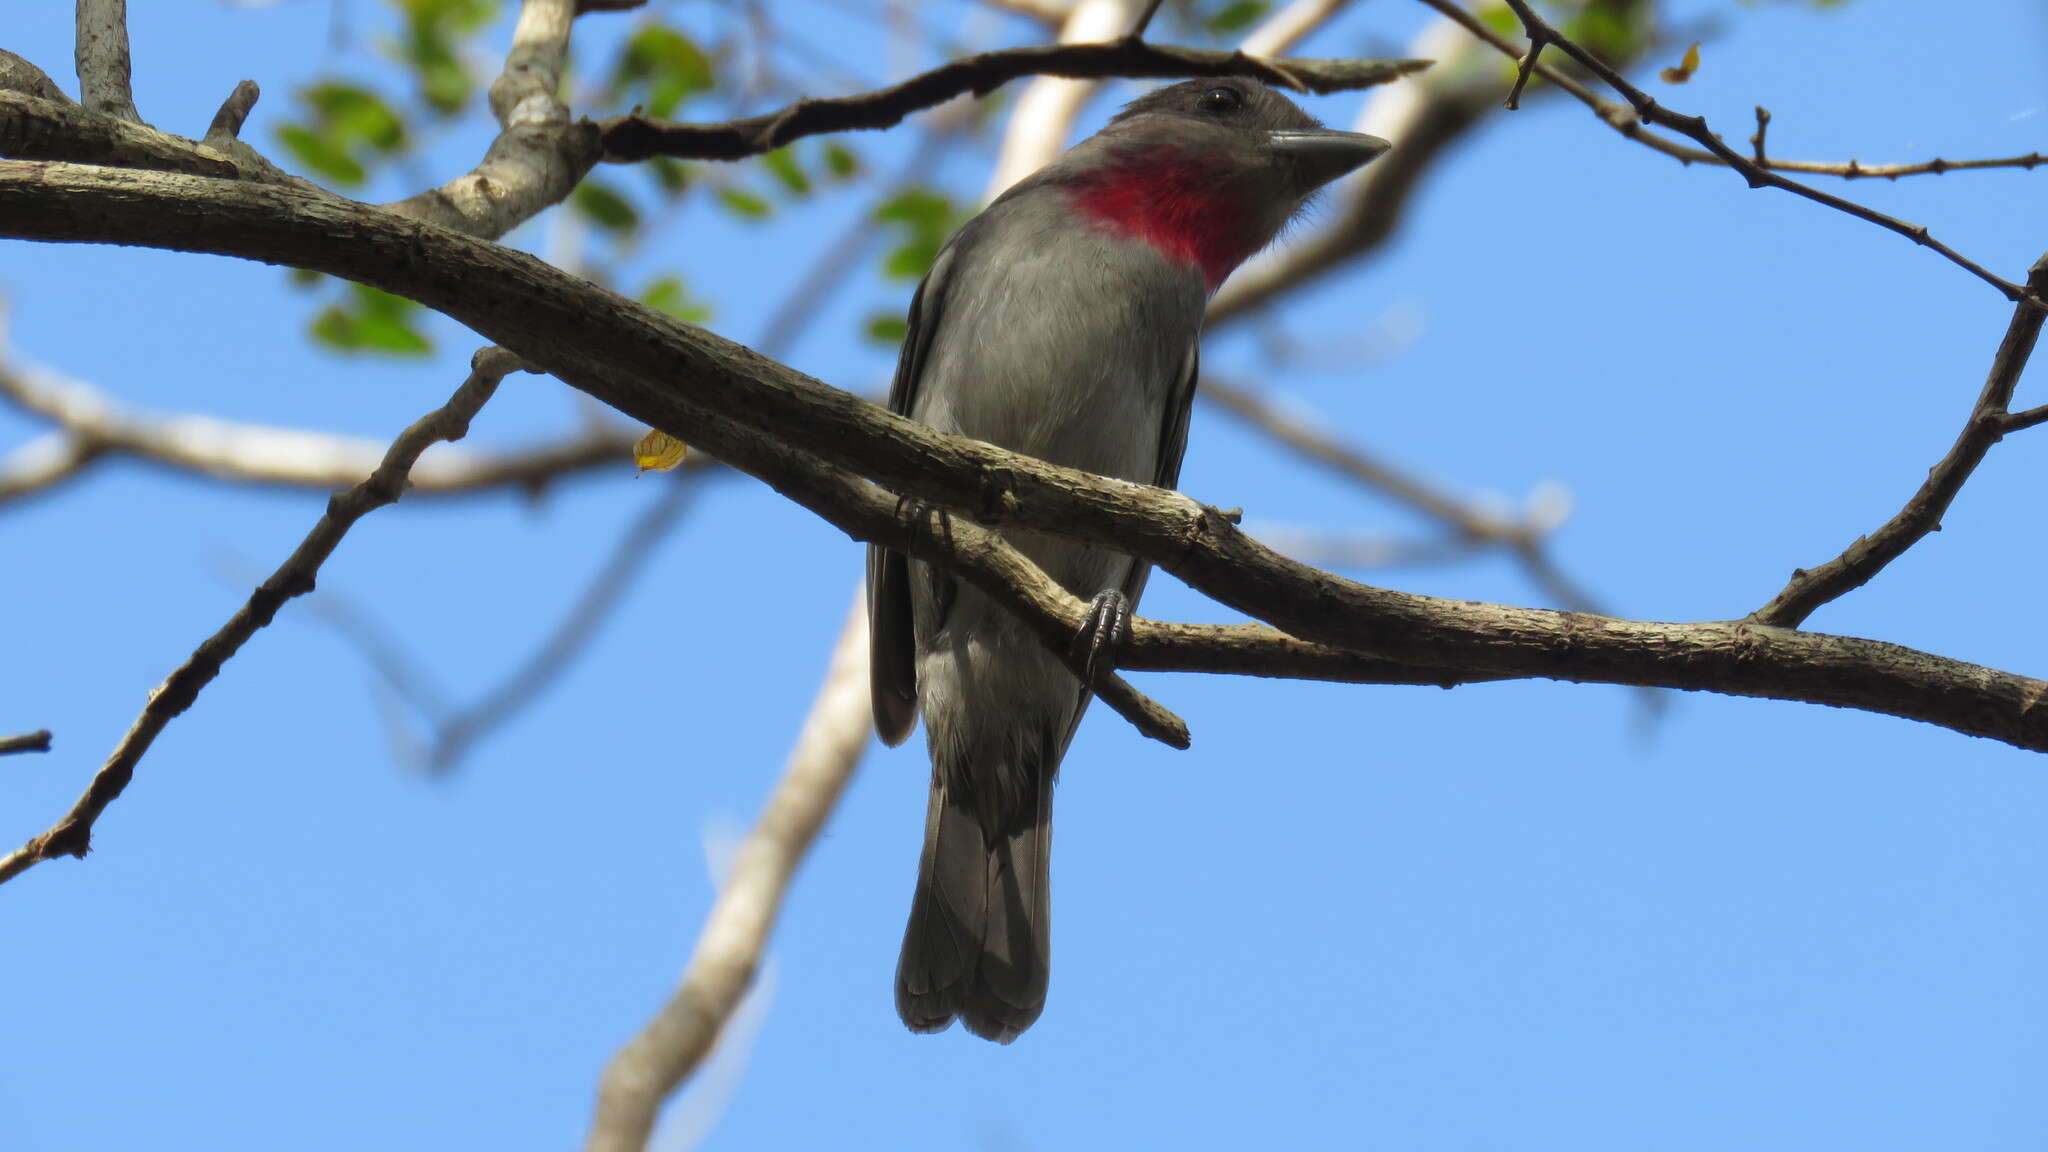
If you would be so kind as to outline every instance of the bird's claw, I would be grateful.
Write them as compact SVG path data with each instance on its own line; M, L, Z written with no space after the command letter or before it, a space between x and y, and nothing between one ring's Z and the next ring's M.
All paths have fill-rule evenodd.
M907 525L911 555L920 552L925 541L943 538L949 542L951 536L949 516L945 509L916 498L900 498L898 504L898 512Z
M1075 641L1084 648L1083 660L1088 682L1092 685L1115 670L1117 652L1129 636L1133 611L1129 598L1119 589L1104 589L1093 596Z

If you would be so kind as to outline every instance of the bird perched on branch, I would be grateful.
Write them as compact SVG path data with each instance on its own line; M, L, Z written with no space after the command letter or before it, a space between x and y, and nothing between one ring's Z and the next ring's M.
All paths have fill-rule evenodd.
M1134 101L1099 132L1008 191L951 237L913 297L889 408L939 429L1094 473L1172 488L1178 480L1197 375L1199 333L1208 299L1237 265L1269 243L1322 185L1369 162L1390 146L1378 137L1326 129L1284 97L1253 80L1233 78L1172 84ZM900 745L924 715L932 769L924 845L895 984L898 1013L913 1031L937 1032L958 1018L976 1035L1007 1043L1031 1025L1043 1010L1049 973L1049 858L1053 778L1091 694L1061 659L995 602L941 570L882 548L868 551L872 709L882 739ZM1016 529L1004 537L1091 608L1082 636L1090 668L1112 666L1149 567L1117 552Z

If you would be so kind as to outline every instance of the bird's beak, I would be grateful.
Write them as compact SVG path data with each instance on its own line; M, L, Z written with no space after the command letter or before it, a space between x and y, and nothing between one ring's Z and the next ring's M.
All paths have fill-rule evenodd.
M1270 154L1287 159L1301 175L1307 188L1313 189L1365 165L1391 148L1390 141L1371 135L1337 130L1283 130L1267 132L1265 146Z

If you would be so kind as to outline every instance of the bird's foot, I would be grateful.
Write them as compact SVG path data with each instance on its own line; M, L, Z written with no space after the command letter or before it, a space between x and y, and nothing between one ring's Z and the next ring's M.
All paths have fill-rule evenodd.
M1076 644L1084 649L1083 659L1088 681L1091 685L1115 670L1117 653L1129 636L1133 611L1129 598L1119 589L1104 589L1093 597L1076 638Z
M950 546L951 534L949 514L945 509L916 498L899 498L898 513L907 525L910 545L909 554L914 556L925 550L924 545L929 541L941 541Z

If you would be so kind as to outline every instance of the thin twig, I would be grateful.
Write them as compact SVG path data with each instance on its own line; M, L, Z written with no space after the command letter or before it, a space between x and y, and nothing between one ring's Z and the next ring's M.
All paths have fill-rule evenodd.
M1164 0L1147 0L1138 12L1126 34L1129 38L1135 40L1142 39L1161 5Z
M2003 431L2010 433L2034 427L2048 421L2048 404L2005 416L2003 423Z
M0 738L0 755L49 752L52 745L52 733L46 729L24 734Z
M473 357L471 373L446 404L413 423L394 440L379 468L355 487L331 497L326 512L291 555L251 595L225 626L204 642L151 695L142 712L73 808L52 827L0 861L0 883L44 860L66 855L82 858L90 850L93 825L103 811L127 787L137 764L168 723L187 709L249 638L269 624L285 601L313 590L318 570L356 521L372 510L395 502L404 492L407 473L423 451L436 441L461 439L475 413L489 399L504 376L522 366L518 357L502 349L486 348Z
M260 96L260 88L254 81L245 79L239 82L217 111L206 132L204 142L210 145L219 146L238 137L243 125Z
M1227 412L1308 460L1318 463L1444 525L1463 538L1493 544L1512 544L1531 534L1524 526L1492 516L1441 492L1410 475L1285 413L1275 404L1251 390L1205 376L1197 391L1197 396Z
M1754 622L1795 628L1821 606L1866 583L1931 532L1938 531L1943 515L1986 454L2015 425L2008 409L2014 390L2031 354L2047 314L2023 302L2018 305L1996 353L1986 381L1955 443L1904 506L1877 531L1858 540L1837 557L1810 570L1798 570L1780 593L1748 618ZM2037 295L2048 291L2048 254L2031 268L2028 288Z
M1633 119L1673 131L1700 144L1710 159L1741 174L1751 188L1774 187L1889 230L1929 249L1997 290L2009 300L2048 310L2048 304L2012 281L2002 278L1932 236L1929 229L1781 176L1734 151L1709 129L1703 117L1677 113L1660 104L1592 52L1558 32L1523 0L1504 0L1521 20L1531 41L1555 45L1625 99ZM1627 129L1615 114L1619 109L1558 70L1536 62L1535 70L1601 113L1603 119L1632 138L1667 152L1669 141ZM1513 57L1522 54L1453 0L1420 0Z
M644 1029L613 1056L601 1080L585 1152L643 1152L664 1099L706 1058L751 983L791 881L868 744L870 722L867 683L867 626L863 606L857 601L833 653L825 679L800 732L783 777L739 851L704 926L679 987Z
M1378 249L1398 228L1423 181L1450 149L1498 111L1509 81L1481 58L1486 49L1449 20L1436 20L1404 47L1404 55L1440 60L1440 65L1403 83L1380 88L1367 96L1352 126L1358 130L1399 142L1396 148L1371 165L1338 183L1331 193L1337 204L1324 224L1290 239L1240 267L1211 302L1207 323L1210 330L1263 308L1284 294L1331 273Z
M775 112L728 122L704 124L666 122L631 114L601 122L606 160L635 161L659 155L708 160L733 160L772 151L802 137L824 133L891 128L907 116L964 94L983 96L1011 80L1033 74L1081 79L1248 75L1269 83L1306 89L1320 94L1373 87L1428 68L1428 61L1352 59L1260 59L1245 54L1166 46L1128 39L1109 42L1027 47L990 52L959 59L885 89L848 97L803 100Z
M1542 50L1548 41L1542 36L1532 33L1526 52L1518 61L1514 81L1502 107L1508 110L1519 110L1522 96L1531 75L1539 61Z

